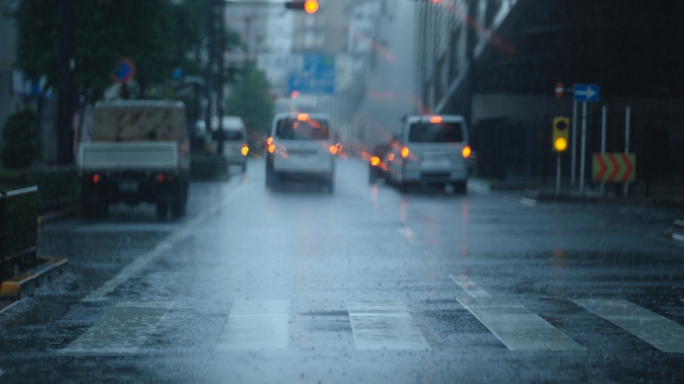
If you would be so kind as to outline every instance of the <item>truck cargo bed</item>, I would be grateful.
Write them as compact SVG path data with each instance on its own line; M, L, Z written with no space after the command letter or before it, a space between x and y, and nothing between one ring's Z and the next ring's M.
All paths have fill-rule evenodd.
M79 149L78 158L78 165L81 170L128 170L151 169L165 169L178 167L179 163L179 151L178 144L174 142L128 142L104 143L101 142L97 143L82 143Z

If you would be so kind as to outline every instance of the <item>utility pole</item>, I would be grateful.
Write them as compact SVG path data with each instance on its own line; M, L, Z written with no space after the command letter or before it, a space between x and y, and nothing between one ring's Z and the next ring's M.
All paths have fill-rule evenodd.
M224 79L224 60L223 56L225 47L225 16L224 11L225 1L221 0L211 0L209 5L208 24L208 34L209 40L208 45L209 59L206 77L206 93L209 101L208 112L206 118L206 125L211 131L213 117L217 117L218 123L218 130L215 137L218 141L217 153L223 154L223 124L222 120L223 108L222 104Z
M218 82L217 99L218 130L218 154L223 156L224 150L224 135L223 126L224 104L225 71L225 61L224 52L226 48L226 43L225 38L226 34L225 21L225 2L221 0L219 8L218 26L219 30L219 49L217 49L218 72L217 81Z
M59 39L60 39L59 47L60 51L59 64L59 75L58 112L55 127L57 135L57 163L61 165L70 164L74 163L73 144L73 130L72 126L73 112L73 86L72 82L74 66L74 5L73 0L60 0L60 8L61 22Z

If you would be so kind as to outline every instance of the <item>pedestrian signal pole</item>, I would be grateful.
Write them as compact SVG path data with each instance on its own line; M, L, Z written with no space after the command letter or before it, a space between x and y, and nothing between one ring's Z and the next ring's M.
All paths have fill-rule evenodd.
M565 117L557 117L553 119L552 133L553 149L557 154L557 167L556 190L556 195L560 194L561 176L561 154L567 151L569 138L569 118Z

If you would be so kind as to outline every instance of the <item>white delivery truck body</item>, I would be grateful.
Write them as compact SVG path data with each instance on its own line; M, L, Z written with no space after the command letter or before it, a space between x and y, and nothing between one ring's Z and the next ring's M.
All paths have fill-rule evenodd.
M186 137L185 107L182 102L156 101L118 101L97 103L94 110L92 142L80 143L77 162L81 176L81 198L84 215L91 216L107 214L109 204L123 202L134 205L144 202L157 205L157 216L165 220L169 206L174 216L184 215L189 181L189 147Z

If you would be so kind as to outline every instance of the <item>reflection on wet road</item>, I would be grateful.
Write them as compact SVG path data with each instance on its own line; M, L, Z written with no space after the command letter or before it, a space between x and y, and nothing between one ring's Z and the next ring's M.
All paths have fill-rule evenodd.
M41 252L70 258L72 275L0 315L0 374L10 382L113 381L150 382L445 382L620 382L638 380L665 382L684 381L682 361L684 264L682 249L654 236L669 219L655 214L648 220L631 220L619 208L573 205L520 205L516 194L471 192L464 196L426 189L403 195L387 185L367 185L366 165L355 159L337 162L337 192L328 195L310 186L294 184L273 193L264 189L264 163L254 160L246 177L237 176L227 183L193 183L187 218L176 222L156 224L153 209L118 207L106 221L87 221L77 218L46 224L41 235Z

